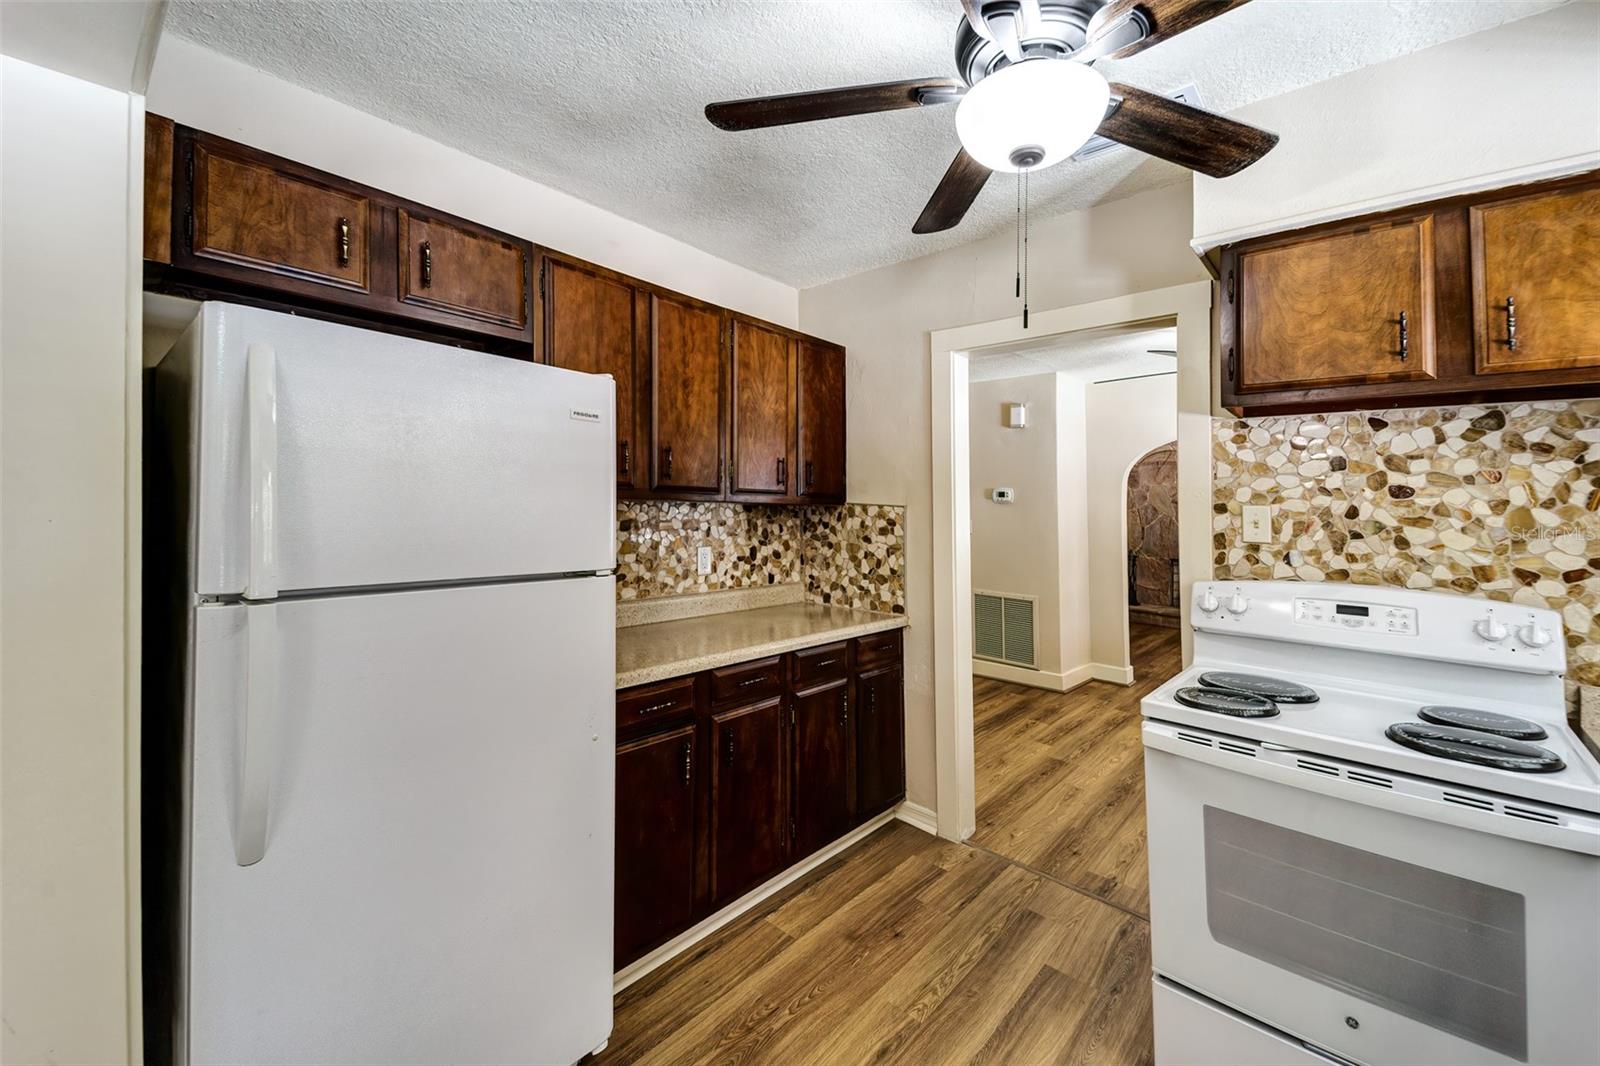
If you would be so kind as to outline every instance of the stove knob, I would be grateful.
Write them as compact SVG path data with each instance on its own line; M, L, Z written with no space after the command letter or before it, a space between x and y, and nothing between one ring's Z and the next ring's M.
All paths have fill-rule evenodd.
M1502 641L1508 636L1509 632L1508 628L1497 621L1492 613L1474 623L1474 632L1481 638L1488 642L1495 643Z
M1226 605L1228 610L1234 614L1242 614L1248 609L1248 602L1240 591L1236 590L1233 595L1228 601Z
M1533 622L1518 628L1516 635L1519 641L1527 647L1536 649L1545 647L1552 643L1553 637L1549 631Z
M1220 602L1213 591L1207 588L1197 603L1202 612L1209 614L1216 612L1220 606Z

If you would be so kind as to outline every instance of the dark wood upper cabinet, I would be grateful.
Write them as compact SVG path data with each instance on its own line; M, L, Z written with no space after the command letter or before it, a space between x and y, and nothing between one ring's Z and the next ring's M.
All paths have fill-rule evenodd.
M714 495L722 494L722 428L723 313L716 308L655 293L651 299L650 375L652 398L652 490Z
M1220 255L1219 351L1222 404L1243 415L1508 401L1591 394L1600 384L1600 171L1542 183L1462 196L1225 246Z
M853 793L851 748L852 728L848 680L842 679L794 695L793 807L795 824L794 843L796 859L810 854L847 831L851 823Z
M174 122L162 116L147 113L145 123L143 202L143 255L145 259L161 263L171 263L173 230L172 221L173 196Z
M797 390L798 496L813 501L843 502L845 495L845 354L842 348L808 338L798 342Z
M904 798L904 734L903 673L897 653L892 665L861 671L856 682L855 730L856 734L856 819L863 820L890 808Z
M641 335L649 320L646 297L626 279L586 264L545 255L541 262L543 301L542 340L544 362L585 373L610 374L616 382L617 485L627 490L642 487L638 396L645 376L640 369L645 356Z
M700 770L695 727L692 722L665 733L618 745L616 768L615 962L619 968L690 924L695 908L696 773Z
M1475 355L1478 373L1495 374L1534 370L1600 367L1600 185L1538 192L1470 207Z
M478 227L426 216L401 207L398 211L399 291L402 302L445 314L461 316L520 330L528 323L529 258L526 244Z
M731 377L732 400L731 407L732 474L729 492L736 495L791 496L791 478L795 463L795 403L794 340L787 334L741 319L735 319L732 326Z
M1405 380L1432 377L1434 368L1433 241L1431 216L1255 248L1240 254L1237 267L1242 294L1239 314L1241 350L1250 355L1239 367L1239 391Z
M784 866L789 856L786 799L784 699L773 698L716 713L711 719L710 861L713 905L736 898Z
M192 142L192 189L186 258L212 261L366 293L370 291L370 227L373 205L369 197L280 164L257 153L236 150L226 144L198 139Z

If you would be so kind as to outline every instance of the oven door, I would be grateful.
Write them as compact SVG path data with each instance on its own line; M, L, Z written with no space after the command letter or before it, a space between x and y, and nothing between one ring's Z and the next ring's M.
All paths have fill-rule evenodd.
M1600 1013L1593 998L1600 985L1600 856L1595 855L1595 821L1579 814L1551 825L1428 797L1426 782L1198 730L1149 721L1144 724L1153 960L1156 972L1336 1055L1363 1063L1461 1064L1600 1062ZM1469 800L1493 795L1452 788L1452 794Z

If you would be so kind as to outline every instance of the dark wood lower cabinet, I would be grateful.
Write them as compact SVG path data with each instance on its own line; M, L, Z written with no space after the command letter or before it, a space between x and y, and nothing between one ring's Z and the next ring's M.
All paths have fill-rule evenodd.
M793 695L794 748L793 763L793 790L795 858L805 857L847 832L851 825L851 731L850 684L846 678Z
M895 630L618 692L615 964L619 969L897 803L904 795L903 713L900 634Z
M856 802L858 818L869 818L895 805L904 797L904 736L903 671L898 661L894 665L861 672L856 683L855 727L856 731Z
M696 741L696 725L691 721L669 731L618 745L616 767L616 897L614 953L618 965L669 938L692 922L695 904L696 774L700 769Z
M714 905L734 899L787 865L789 828L786 808L784 700L780 697L716 713L711 720L713 762L711 776L711 891Z

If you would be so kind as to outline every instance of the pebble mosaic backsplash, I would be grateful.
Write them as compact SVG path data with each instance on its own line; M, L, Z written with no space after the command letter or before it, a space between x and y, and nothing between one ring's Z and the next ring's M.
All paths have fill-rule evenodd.
M618 504L618 597L620 601L787 584L803 584L807 600L887 613L904 613L904 507L869 504L805 507L780 507L731 503L621 500ZM713 548L711 573L698 574L695 554L703 544Z
M1576 686L1600 683L1600 399L1213 421L1213 571L1218 578L1325 580L1451 591L1555 609L1565 621L1569 693L1576 700ZM1241 507L1248 503L1274 506L1274 541L1264 545L1243 543Z

